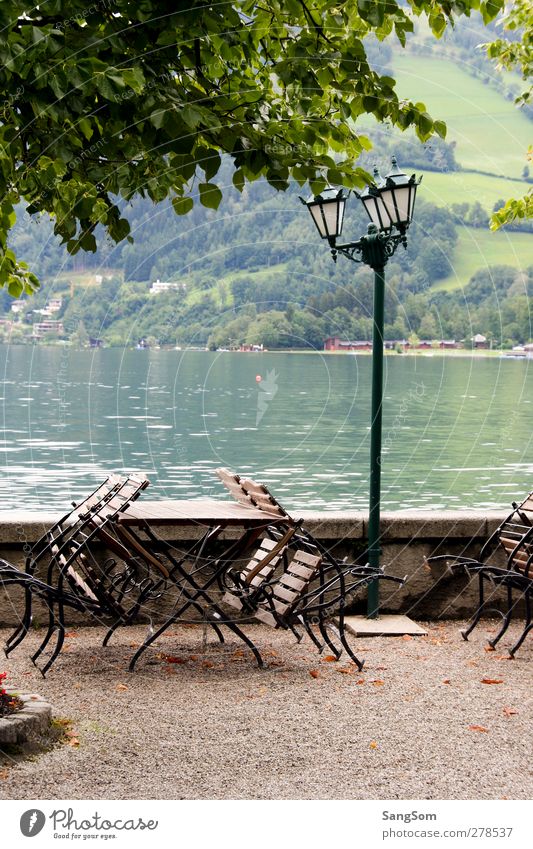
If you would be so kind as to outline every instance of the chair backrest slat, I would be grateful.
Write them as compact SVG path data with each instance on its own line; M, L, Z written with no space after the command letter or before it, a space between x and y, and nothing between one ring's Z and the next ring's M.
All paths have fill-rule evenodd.
M280 613L286 614L294 608L320 567L322 560L321 555L311 555L299 549L277 582L272 588L272 596L275 609ZM301 575L305 569L306 575ZM299 586L294 586L297 581Z
M529 493L520 505L514 505L515 509L505 520L498 529L495 536L506 553L508 568L524 573L529 574L533 561L533 493Z
M241 503L249 505L261 510L268 514L278 517L282 517L292 521L290 516L269 491L265 485L257 482L249 478L243 478L227 469L223 468L216 469L216 474L234 498Z

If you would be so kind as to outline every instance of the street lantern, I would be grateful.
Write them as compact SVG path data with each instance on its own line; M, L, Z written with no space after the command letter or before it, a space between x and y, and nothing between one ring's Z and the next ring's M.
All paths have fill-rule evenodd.
M399 169L395 156L393 157L391 171L386 175L383 186L379 189L381 202L385 208L390 221L390 226L395 226L400 230L408 227L412 220L417 188L418 184L415 175L409 177Z
M371 222L380 230L385 230L390 228L391 224L389 215L381 197L381 190L385 184L377 168L374 168L374 185L368 185L362 193L356 195L362 202Z
M356 242L337 244L337 238L341 235L347 196L342 189L329 187L319 195L303 202L308 208L322 238L328 240L334 261L340 253L350 260L370 266L374 272L372 387L370 442L370 482L368 538L368 565L379 573L380 565L380 507L383 376L385 266L400 244L407 248L406 232L412 220L417 188L421 180L402 172L393 157L391 170L383 180L374 168L374 183L357 196L361 201L371 221L366 235ZM367 616L371 619L377 618L379 613L378 579L369 582L367 599Z
M343 224L345 207L348 194L342 189L328 188L320 194L311 198L304 202L307 206L321 238L326 239L331 242L341 235Z

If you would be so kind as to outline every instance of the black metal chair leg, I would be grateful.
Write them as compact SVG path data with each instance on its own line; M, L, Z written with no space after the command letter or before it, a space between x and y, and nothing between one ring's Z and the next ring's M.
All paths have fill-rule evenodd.
M179 620L179 612L178 615L174 615L170 617L155 631L147 636L141 645L134 654L128 667L130 672L134 671L137 662L146 649L173 624Z
M479 589L479 603L476 611L467 628L460 631L462 637L466 642L469 636L480 620L485 608L483 577L481 572L478 573Z
M61 651L64 643L65 635L65 629L64 624L61 624L56 627L57 637L56 645L50 657L44 666L39 670L44 678L47 672L53 664Z
M289 629L293 634L296 638L298 644L302 641L303 637L303 634L299 632L295 625L293 624L289 624Z
M530 594L526 591L525 595L526 613L525 627L516 643L510 648L509 653L510 657L513 658L516 652L520 647L528 634L533 628L533 626Z
M111 638L117 629L122 625L126 624L126 620L118 618L108 630L105 635L102 644L103 647L107 647Z
M311 640L317 648L320 654L324 648L324 644L320 642L313 631L311 626L303 616L298 616L299 621L301 621L305 629L307 634Z
M338 660L342 653L342 648L340 651L330 639L327 633L327 626L322 617L319 617L319 623L318 621L319 630L324 640L325 646L326 644L334 655L336 660ZM324 645L321 650L322 652Z
M20 644L29 632L33 620L32 607L32 596L30 590L25 590L25 610L21 621L12 634L8 638L4 647L4 650L6 657Z
M364 660L362 661L356 656L348 642L346 634L344 619L343 615L341 613L338 618L338 625L332 624L335 634L336 632L343 647L351 659L356 665L359 671L362 671L364 664Z
M49 611L48 620L48 629L38 649L31 657L31 660L34 665L38 657L42 654L56 630L57 627L55 615L53 611L53 602L48 604L48 613Z
M503 624L496 636L487 643L493 648L494 648L508 628L512 618L513 610L512 587L508 586L507 589L507 611L502 615L503 619Z
M515 654L520 647L524 641L529 632L533 629L533 622L530 621L526 626L522 632L517 642L509 649L509 654L513 659Z
M226 627L238 636L250 649L256 659L259 668L264 668L264 662L260 653L256 646L254 644L234 622L226 620L223 623ZM215 611L213 615L222 616L221 612Z

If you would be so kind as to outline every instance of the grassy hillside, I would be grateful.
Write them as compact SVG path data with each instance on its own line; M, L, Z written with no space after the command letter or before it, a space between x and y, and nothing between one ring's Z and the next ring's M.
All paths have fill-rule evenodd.
M454 203L468 203L472 204L478 201L489 214L497 201L512 196L520 196L524 190L524 181L515 180L462 171L445 173L416 169L418 174L423 174L423 179L420 188L420 196L429 202L443 206L449 206Z
M526 161L525 154L533 135L531 122L505 97L478 79L474 78L451 60L443 58L432 58L395 51L394 68L399 94L423 101L432 115L445 120L448 126L447 141L457 141L456 159L462 168L480 170L519 179Z
M459 237L452 261L453 273L449 276L432 287L432 291L451 291L466 285L472 276L478 269L498 265L507 265L522 269L532 264L533 260L532 251L533 238L531 234L525 233L510 233L500 232L494 233L480 229L467 227L458 228Z

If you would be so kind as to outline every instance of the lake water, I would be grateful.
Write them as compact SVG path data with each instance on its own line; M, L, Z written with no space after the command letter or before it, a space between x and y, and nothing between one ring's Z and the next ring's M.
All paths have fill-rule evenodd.
M366 509L368 497L370 389L371 358L367 356L331 356L279 353L251 354L163 351L75 351L68 348L0 347L2 419L0 488L2 509L43 507L62 510L113 471L142 470L152 479L151 498L226 497L212 470L222 465L265 481L288 509ZM383 509L503 507L532 489L533 361L397 355L386 357L384 422Z

